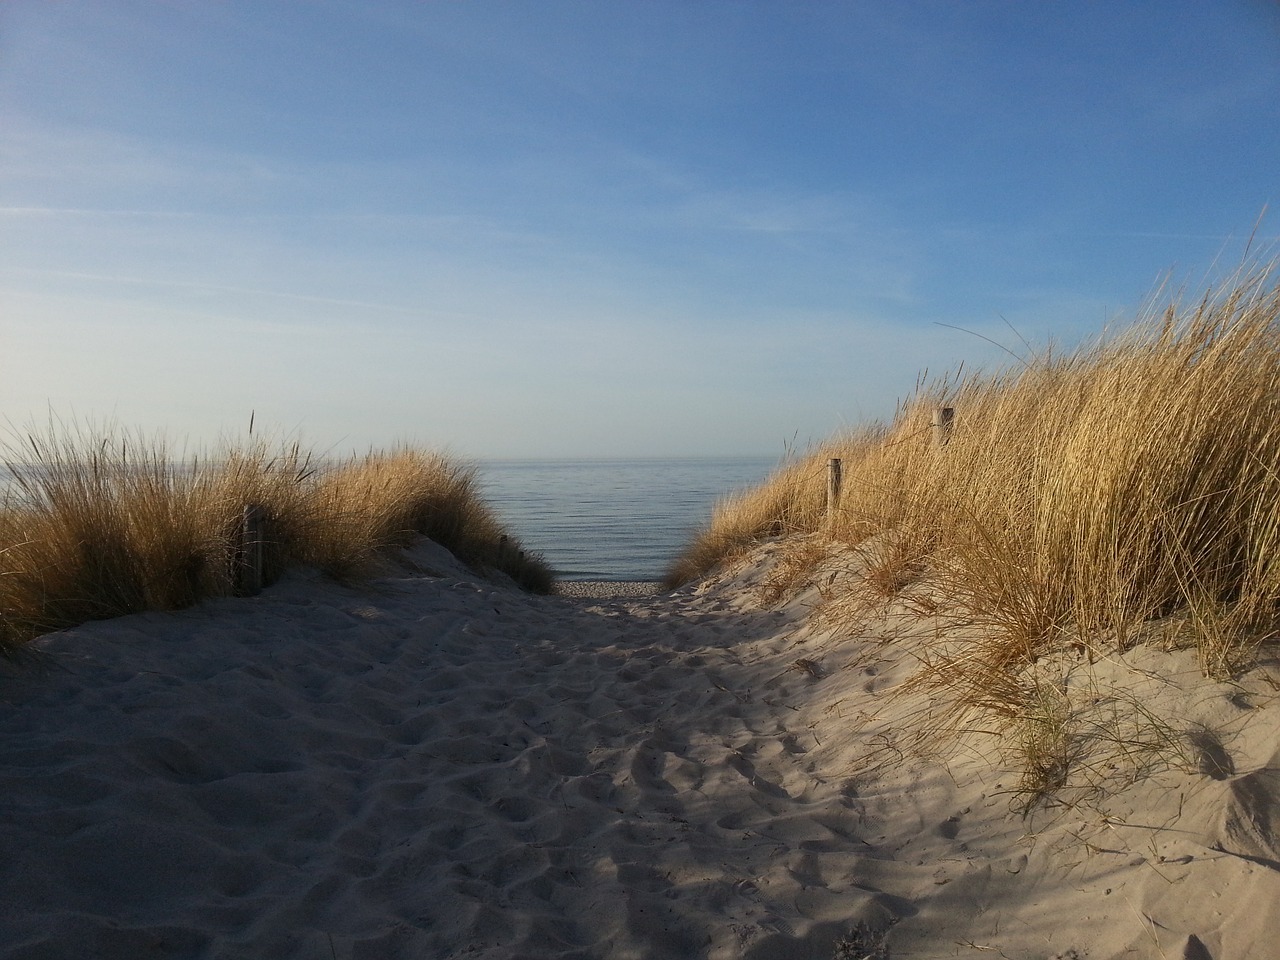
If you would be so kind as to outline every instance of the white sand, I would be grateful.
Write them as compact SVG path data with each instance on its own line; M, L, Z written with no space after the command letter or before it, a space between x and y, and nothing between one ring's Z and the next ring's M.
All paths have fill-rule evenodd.
M1142 648L1097 668L1081 698L1134 715L1108 683L1177 716L1190 767L1158 771L1108 798L1021 815L1011 807L1012 775L981 736L947 765L910 750L911 718L928 700L888 695L934 640L934 626L916 616L885 615L850 637L805 623L812 591L778 611L759 609L753 587L768 573L769 551L722 581L666 597L536 598L473 577L429 543L409 568L358 591L298 576L253 598L87 625L42 640L51 668L0 676L0 957L7 958L744 958L1180 958L1226 960L1280 956L1280 728L1275 665L1266 664L1232 687L1199 680L1193 655Z

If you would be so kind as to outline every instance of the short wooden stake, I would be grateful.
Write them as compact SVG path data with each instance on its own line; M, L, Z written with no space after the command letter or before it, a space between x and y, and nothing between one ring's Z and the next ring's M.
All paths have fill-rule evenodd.
M834 521L841 493L842 481L842 461L838 458L830 458L828 462L827 491L827 519L829 523Z
M947 445L951 438L954 421L954 409L950 407L940 407L935 410L933 415L932 426L934 445L939 447Z
M246 505L243 510L240 540L237 550L236 577L235 591L238 596L254 596L262 591L264 576L264 548L266 517L266 509L259 505Z

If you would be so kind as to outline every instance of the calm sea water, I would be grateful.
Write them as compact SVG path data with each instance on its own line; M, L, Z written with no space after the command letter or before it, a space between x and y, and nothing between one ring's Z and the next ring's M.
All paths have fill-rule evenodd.
M483 460L478 468L482 491L513 535L530 551L541 554L564 580L658 580L699 527L709 519L714 503L726 495L757 485L779 464L778 458L702 458L694 459L582 460Z

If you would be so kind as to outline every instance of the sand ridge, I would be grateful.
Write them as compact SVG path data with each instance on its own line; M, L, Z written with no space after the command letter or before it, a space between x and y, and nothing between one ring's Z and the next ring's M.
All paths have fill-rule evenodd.
M1202 768L1121 796L1114 815L1057 811L1040 831L1010 807L1009 776L983 756L946 764L905 750L898 737L916 704L886 696L910 669L911 630L899 624L892 646L882 636L824 633L809 622L806 597L774 611L760 608L753 589L768 554L724 580L660 597L534 597L475 577L432 544L422 544L401 568L360 590L297 574L258 597L86 625L42 640L48 669L9 671L0 687L0 957L677 958L1089 957L1248 957L1280 932L1268 906L1280 892L1272 824L1280 821L1265 743L1205 741Z

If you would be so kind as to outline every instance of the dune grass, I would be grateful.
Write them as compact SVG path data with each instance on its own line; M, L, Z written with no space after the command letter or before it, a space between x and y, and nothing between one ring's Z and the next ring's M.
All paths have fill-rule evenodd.
M93 430L55 425L13 440L0 455L14 479L0 512L0 653L13 653L35 636L82 622L149 610L177 609L236 590L234 563L244 505L257 503L266 509L265 578L269 583L290 567L313 566L342 579L357 579L369 573L385 549L408 544L416 534L433 538L470 565L502 570L532 592L549 592L552 580L549 568L537 556L527 556L502 531L493 513L478 496L473 468L443 456L407 449L375 453L321 470L312 455L296 444L275 445L259 439L188 460L174 455L163 440L117 430Z
M997 732L1022 775L1016 791L1024 810L1059 791L1077 765L1085 781L1100 771L1149 765L1156 754L1178 756L1185 738L1130 699L1112 720L1096 717L1098 698L1075 701L1042 666L1121 651L1146 637L1196 648L1204 675L1227 680L1251 663L1258 647L1280 634L1280 264L1247 268L1197 301L1151 306L1132 327L1066 353L1033 355L1000 372L922 382L891 422L832 439L753 490L723 502L668 575L668 587L690 581L769 538L784 538L769 596L807 581L801 570L842 546L857 547L859 574L824 588L823 622L853 627L879 605L904 604L939 623L938 638L920 656L919 670L901 690L938 693L922 736L953 740L975 730ZM834 514L826 514L827 460L842 459L843 493ZM944 406L956 413L948 443L935 443L932 416Z
M868 585L888 595L925 576L955 617L984 627L969 647L930 668L933 681L961 691L963 702L982 701L1005 679L1055 645L1125 648L1143 624L1176 612L1186 613L1206 674L1221 677L1232 673L1273 630L1280 594L1280 286L1275 264L1246 269L1196 302L1149 310L1132 328L1066 354L1032 356L1002 372L922 383L891 423L832 440L749 493L718 505L710 523L670 571L668 586L687 582L767 537L803 533L856 545L876 535L881 548ZM834 517L825 513L826 460L843 459L843 495ZM956 419L949 443L936 446L930 429L934 409L954 407Z

